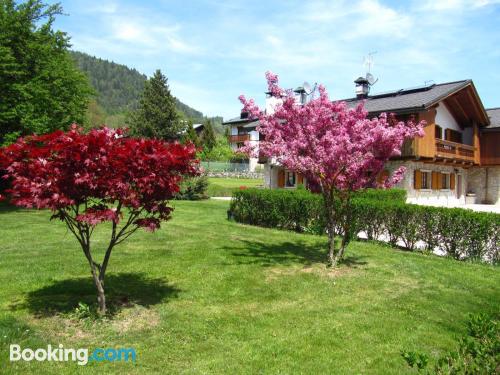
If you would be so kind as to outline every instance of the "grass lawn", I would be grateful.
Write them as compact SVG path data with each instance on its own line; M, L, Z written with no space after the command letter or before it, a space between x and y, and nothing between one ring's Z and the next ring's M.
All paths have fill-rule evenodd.
M225 196L232 196L233 190L239 190L242 185L248 188L252 187L261 186L263 185L263 179L233 178L223 178L209 177L209 185L207 191L207 195L211 197L218 196L220 197Z
M346 263L333 273L323 266L326 238L241 225L226 220L227 201L175 201L174 219L155 234L139 232L114 250L107 276L108 298L116 310L113 318L107 322L79 321L73 312L79 300L91 304L95 298L87 264L75 240L60 222L49 222L49 213L2 208L0 215L0 373L19 373L46 374L105 373L274 374L357 373L392 374L411 373L400 355L400 350L421 350L436 356L454 347L456 337L464 332L468 313L500 311L500 275L498 268L396 250L366 242L354 242L348 247ZM92 363L79 367L75 363L35 362L8 362L8 346L13 343L33 349L61 343L67 348L132 347L138 352L136 363ZM107 232L99 231L95 240L102 245Z

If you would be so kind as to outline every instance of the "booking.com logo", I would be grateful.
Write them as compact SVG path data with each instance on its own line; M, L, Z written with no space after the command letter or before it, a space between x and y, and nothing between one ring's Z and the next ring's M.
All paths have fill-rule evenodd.
M21 349L21 346L17 344L10 344L10 362L23 360L24 361L41 361L68 362L70 361L77 362L78 365L85 365L89 362L104 362L127 361L131 360L132 362L136 362L136 353L134 348L121 348L117 349L113 348L96 348L89 355L89 349L79 348L81 349L68 348L64 348L63 344L59 344L58 346L53 348L49 343L46 348L39 348L34 350L30 348Z

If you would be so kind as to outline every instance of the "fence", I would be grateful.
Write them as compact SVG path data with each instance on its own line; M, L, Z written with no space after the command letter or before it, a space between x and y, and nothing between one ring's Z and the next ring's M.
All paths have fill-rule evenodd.
M224 162L219 162L215 161L213 162L201 161L201 165L206 171L211 172L249 172L249 162L238 163Z

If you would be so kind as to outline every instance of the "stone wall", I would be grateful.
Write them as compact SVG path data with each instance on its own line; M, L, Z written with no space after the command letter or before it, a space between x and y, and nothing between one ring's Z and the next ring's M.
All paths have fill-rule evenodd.
M480 203L500 205L500 166L494 166L492 167L474 167L468 170L469 175L468 180L468 191L475 192L477 199L476 203Z
M413 203L434 205L451 206L465 204L465 195L467 192L467 170L456 166L439 165L413 161L391 161L387 163L385 168L391 173L401 166L406 167L406 172L402 181L395 187L404 188L407 192L408 202ZM422 189L418 190L414 189L414 170L422 170L455 173L455 189L440 190ZM462 182L461 190L462 194L457 198L457 193L459 178L460 174Z
M225 172L207 171L206 174L209 177L230 178L239 178L260 179L264 180L264 174L259 172Z

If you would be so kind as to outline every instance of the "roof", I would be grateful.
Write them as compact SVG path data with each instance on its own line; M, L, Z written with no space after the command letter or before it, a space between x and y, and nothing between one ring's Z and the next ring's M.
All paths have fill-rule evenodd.
M474 112L480 117L480 125L486 125L488 122L485 111L474 87L471 79L435 84L398 90L371 95L366 98L351 98L339 100L346 102L349 107L354 107L362 101L364 101L364 108L371 114L377 114L383 112L390 112L402 114L419 112L428 109L442 100L454 94L467 87L471 87L473 95L478 100L478 112ZM245 124L253 121L249 119L243 119L237 117L224 122L225 125L238 124ZM497 120L500 115L500 108L495 108L488 111L495 111L494 115ZM494 128L493 124L487 128ZM500 120L495 123L500 123Z
M496 107L498 108L494 108L486 109L486 112L490 120L490 125L484 129L491 129L500 130L500 107Z
M253 123L257 123L258 122L254 119L248 118L234 117L236 118L233 118L223 122L223 125L229 125L238 124L245 125Z
M195 130L201 127L204 127L204 124L203 124L197 123L199 124L193 124L193 127Z
M360 101L365 100L365 108L368 112L372 113L390 111L395 112L416 111L425 109L433 105L442 99L458 91L472 82L471 80L463 80L461 81L451 82L398 90L379 94L371 95L364 99L352 98L343 100L351 107L356 106Z

